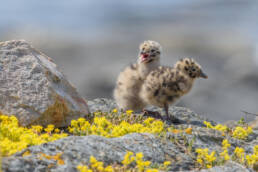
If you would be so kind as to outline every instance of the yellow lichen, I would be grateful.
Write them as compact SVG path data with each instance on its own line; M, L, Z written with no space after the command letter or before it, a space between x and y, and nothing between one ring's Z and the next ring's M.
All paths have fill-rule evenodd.
M68 107L66 102L63 98L58 95L56 95L55 102L45 110L41 116L33 125L38 124L40 123L45 125L46 124L53 124L57 126L59 126L65 123L66 117L71 113Z
M68 128L70 133L77 135L91 135L89 134L100 135L106 137L117 137L125 135L131 133L150 133L159 134L166 131L164 129L164 124L162 121L158 120L154 120L154 118L148 118L144 120L142 124L138 123L131 124L127 122L123 121L122 122L118 124L114 124L112 123L104 117L95 117L92 124L91 124L83 118L79 118L78 120L72 120L71 122L71 126Z
M215 155L215 151L212 151L209 155L209 151L208 148L203 148L205 149L198 148L197 150L196 148L197 157L197 161L202 167L206 168L210 168L214 166L215 164L215 160L217 159Z
M232 131L231 133L230 130L226 125L219 124L215 126L214 126L209 122L205 121L203 122L206 127L209 128L216 130L221 131L223 136L228 132L228 134L232 135L233 138L234 136L234 138L243 140L247 138L249 134L250 135L253 132L251 127L249 126L244 126L246 127L240 126L236 126Z
M42 153L41 154L41 159L44 158L49 160L53 160L57 162L58 165L64 165L65 164L63 159L61 157L62 153L58 153L55 155L49 155Z
M43 130L43 127L39 126L32 126L29 128L27 128L19 126L17 118L14 116L10 116L0 115L0 148L2 156L7 156L11 155L28 147L28 146L37 145L48 142L52 141L68 136L68 134L64 133L56 134L58 133L52 133L54 127L53 125L49 125L48 127ZM43 132L45 129L46 133Z
M100 161L99 161L94 157L92 156L90 157L89 166L85 165L79 165L77 166L77 170L80 172L112 172L116 171L117 172L122 171L135 172L133 171L144 172L142 171L151 172L157 172L161 170L163 171L167 171L168 166L172 164L171 163L170 161L166 161L162 164L156 168L149 167L151 166L151 162L149 161L144 161L143 158L144 156L142 152L141 152L135 154L132 152L128 151L124 156L124 158L122 161L122 165L116 165L118 164L111 166L113 165L104 166L104 163ZM134 162L135 166L131 166Z
M238 126L233 130L233 134L232 134L234 138L240 139L244 139L243 140L247 138L247 136L253 132L251 127L248 127L250 126L243 128L245 127Z
M229 155L228 153L228 149L231 145L228 141L227 139L224 139L222 143L222 149L223 151L219 153L217 153L214 151L212 151L209 155L209 151L208 148L202 148L196 149L197 156L196 161L202 168L210 168L216 165L221 165L225 163L227 161L231 159L231 160L236 161L241 164L251 167L258 163L258 145L255 145L253 149L253 154L248 154L247 156L244 149L240 147L236 147L233 155ZM219 154L219 156L216 156L216 154Z

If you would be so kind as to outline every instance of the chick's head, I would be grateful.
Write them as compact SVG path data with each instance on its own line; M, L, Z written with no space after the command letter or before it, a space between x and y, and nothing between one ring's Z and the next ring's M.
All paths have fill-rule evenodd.
M198 78L203 78L207 79L208 77L202 70L201 66L193 59L188 58L184 58L180 60L175 64L175 68L179 70L180 70L191 78L193 79Z
M156 62L160 60L160 57L162 49L160 44L158 42L149 40L148 41L144 41L139 47L139 55L138 62L146 64L151 63L156 61Z

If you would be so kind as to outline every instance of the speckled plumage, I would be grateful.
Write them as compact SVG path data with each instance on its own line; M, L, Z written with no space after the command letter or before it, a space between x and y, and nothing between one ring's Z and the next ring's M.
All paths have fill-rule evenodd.
M143 83L146 77L149 73L150 72L155 69L160 65L160 60L161 48L160 44L154 41L145 41L139 46L140 51L137 63L131 65L127 67L119 74L114 91L114 98L119 108L125 110L130 109L136 111L142 110L146 105L139 96L139 93Z
M167 116L168 110L168 105L174 103L181 97L190 91L193 85L195 79L199 77L208 78L202 71L200 65L192 59L186 58L179 61L175 64L174 68L170 67L161 66L149 73L145 80L140 93L140 97L144 100L145 104L161 107L165 109Z
M147 104L156 105L154 106L164 107L165 102L169 104L173 103L181 96L191 88L190 80L185 76L182 72L170 67L169 67L162 66L157 69L151 72L146 79L146 80L141 91L141 96Z

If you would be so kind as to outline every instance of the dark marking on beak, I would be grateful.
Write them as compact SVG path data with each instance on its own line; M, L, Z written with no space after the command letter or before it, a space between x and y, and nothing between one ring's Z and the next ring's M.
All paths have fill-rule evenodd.
M201 69L200 76L201 77L205 79L209 78L208 77Z

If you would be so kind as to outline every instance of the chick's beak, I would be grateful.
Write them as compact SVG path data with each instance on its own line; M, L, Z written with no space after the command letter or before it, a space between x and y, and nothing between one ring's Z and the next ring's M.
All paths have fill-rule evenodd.
M205 79L209 78L208 77L201 69L200 76L201 77Z

